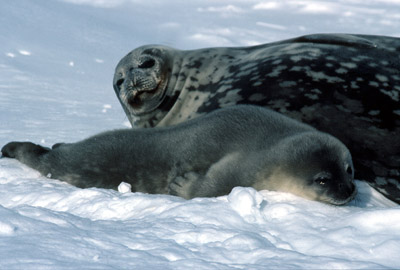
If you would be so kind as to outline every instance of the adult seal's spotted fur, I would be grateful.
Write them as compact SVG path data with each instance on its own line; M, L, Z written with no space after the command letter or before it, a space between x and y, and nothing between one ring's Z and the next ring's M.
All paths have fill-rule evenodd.
M356 169L356 178L364 179L392 200L400 203L400 38L378 36L343 35L324 34L307 36L253 47L229 48L213 48L187 51L183 51L161 46L144 46L134 50L122 59L116 68L114 80L114 88L132 125L140 127L166 126L176 124L223 107L238 104L254 104L268 107L311 125L340 139L351 149Z
M336 205L345 204L355 196L356 190L353 180L353 168L350 152L340 141L333 137L275 112L257 106L236 106L217 111L205 116L171 127L148 129L131 129L107 132L73 144L58 144L50 149L28 142L12 142L3 147L2 156L14 158L39 171L44 175L63 180L79 187L117 188L121 181L130 183L134 191L177 195L185 198L217 196L227 194L236 186L252 187L258 190L265 189L290 192L306 198Z

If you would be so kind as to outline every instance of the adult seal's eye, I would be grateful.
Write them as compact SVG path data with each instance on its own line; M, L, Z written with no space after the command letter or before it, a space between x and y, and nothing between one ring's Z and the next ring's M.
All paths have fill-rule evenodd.
M122 85L125 81L124 77L122 73L118 73L118 78L113 80L115 81L114 84L114 89L120 91L120 89Z
M116 84L119 88L124 82L124 80L122 77L120 80L119 78L116 82Z
M151 68L155 65L155 60L153 59L149 59L147 60L146 60L137 67L144 69Z

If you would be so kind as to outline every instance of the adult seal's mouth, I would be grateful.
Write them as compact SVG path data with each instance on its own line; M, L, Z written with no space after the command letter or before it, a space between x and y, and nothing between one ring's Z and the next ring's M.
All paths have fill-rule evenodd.
M134 114L138 116L151 112L158 108L160 104L161 104L165 97L165 93L164 89L160 89L160 84L156 84L158 85L153 89L139 90L131 87L127 88L124 93L120 93L121 99L128 109Z

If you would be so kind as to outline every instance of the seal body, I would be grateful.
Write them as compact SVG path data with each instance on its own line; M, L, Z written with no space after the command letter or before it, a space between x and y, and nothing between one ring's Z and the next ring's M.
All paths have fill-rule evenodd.
M363 179L392 200L400 203L400 42L399 38L379 36L332 34L317 34L251 47L225 48L211 48L187 51L178 50L162 46L145 46L137 48L123 58L116 68L114 80L114 88L129 119L134 127L148 127L173 125L210 112L220 108L238 104L253 104L271 108L337 137L348 146L352 154L356 169L356 178ZM146 89L143 77L151 81Z
M12 142L3 147L2 152L3 156L17 159L47 176L65 181L82 188L90 187L117 188L121 181L131 184L133 191L178 195L185 198L217 196L227 194L236 186L241 186L289 192L310 199L338 205L346 203L354 197L356 190L353 182L354 170L349 150L337 139L327 134L317 131L311 127L269 110L254 106L236 106L217 111L205 116L171 127L148 129L131 129L106 132L76 143L68 144L58 144L50 149L31 143Z

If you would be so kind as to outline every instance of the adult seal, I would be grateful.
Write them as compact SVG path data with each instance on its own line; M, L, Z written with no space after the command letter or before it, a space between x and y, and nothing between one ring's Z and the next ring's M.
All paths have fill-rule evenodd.
M114 79L114 89L132 125L138 127L170 126L210 112L220 108L237 104L253 104L271 108L337 137L348 146L353 156L357 179L363 179L392 200L400 203L400 38L377 36L334 34L317 34L251 47L225 48L212 48L184 51L162 46L145 46L135 49L122 59L116 68Z
M289 192L309 199L337 205L345 204L355 196L356 190L353 180L354 169L349 151L339 140L330 135L317 131L313 128L272 111L260 107L243 105L223 109L175 126L151 129L129 129L106 132L76 143L68 144L58 144L50 149L28 142L11 142L2 148L2 156L14 158L50 177L68 182L79 187L117 188L121 180L131 184L133 191L178 195L185 198L218 196L228 194L234 186L252 187L258 190L264 189Z

